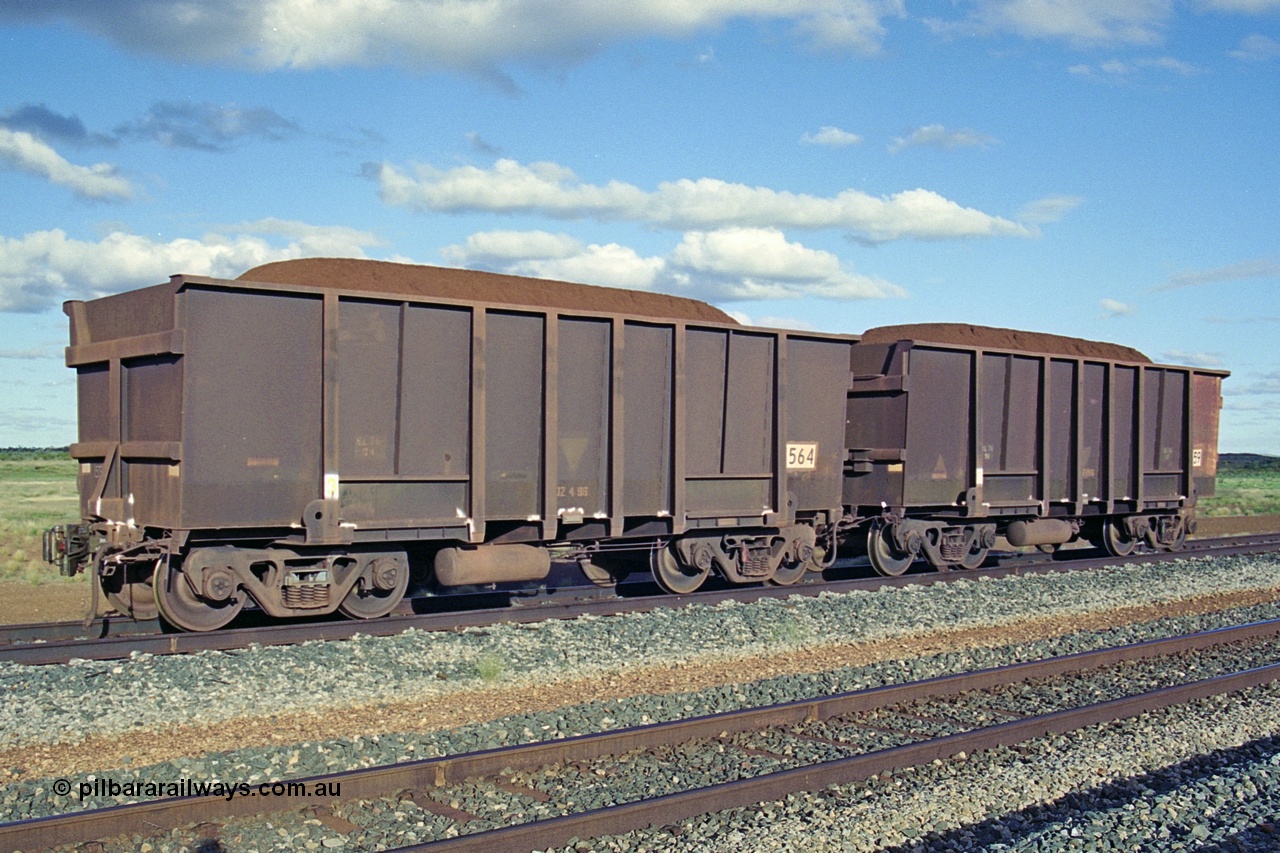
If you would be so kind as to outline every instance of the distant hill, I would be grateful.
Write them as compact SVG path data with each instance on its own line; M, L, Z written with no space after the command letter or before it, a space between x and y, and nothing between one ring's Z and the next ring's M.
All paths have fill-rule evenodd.
M1280 457L1248 453L1221 453L1219 457L1219 471L1280 471Z

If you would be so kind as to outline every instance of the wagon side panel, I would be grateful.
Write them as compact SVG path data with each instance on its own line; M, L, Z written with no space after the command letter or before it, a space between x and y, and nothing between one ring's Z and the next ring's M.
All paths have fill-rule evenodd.
M288 526L299 522L308 503L320 495L322 476L323 311L321 298L298 294L242 291L195 287L183 293L186 337L182 473L182 527Z
M845 400L841 390L847 388L850 380L850 342L819 340L792 335L787 338L784 401L786 416L785 454L786 488L797 511L834 510L840 508L845 454Z
M1193 480L1197 497L1212 496L1215 492L1218 454L1219 416L1222 405L1221 384L1223 375L1215 373L1195 372L1192 378L1192 462Z

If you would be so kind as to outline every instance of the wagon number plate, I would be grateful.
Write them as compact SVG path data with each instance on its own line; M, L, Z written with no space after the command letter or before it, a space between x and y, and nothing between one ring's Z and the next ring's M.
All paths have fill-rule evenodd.
M786 470L816 470L816 457L819 443L812 442L810 443L786 443Z

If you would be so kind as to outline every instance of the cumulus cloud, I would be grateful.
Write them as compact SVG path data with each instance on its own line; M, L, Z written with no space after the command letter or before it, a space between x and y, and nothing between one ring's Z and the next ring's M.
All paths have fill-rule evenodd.
M133 197L134 189L129 181L117 175L115 167L105 163L83 166L70 163L48 145L26 131L14 131L0 127L0 162L12 168L42 177L55 184L65 187L83 198L99 200L124 200Z
M889 15L903 15L903 0L632 0L627 3L601 3L596 0L479 0L465 3L446 0L328 0L209 0L199 3L173 3L166 0L117 0L111 3L76 0L43 0L39 3L0 3L0 22L66 21L136 51L162 55L178 61L208 61L262 68L312 68L393 64L414 69L433 68L496 75L496 68L507 62L573 62L597 51L606 44L632 38L685 36L742 19L790 24L813 47L865 53L878 52L884 32L881 19Z
M0 311L41 311L67 299L90 298L166 281L171 274L179 273L233 278L247 269L266 262L315 255L364 257L363 248L380 243L374 235L343 227L314 226L285 220L265 219L222 230L230 233L209 233L200 239L180 238L165 242L118 231L95 242L74 239L58 229L30 233L20 238L0 237Z
M512 231L498 230L470 234L463 246L448 246L441 250L442 257L451 262L459 264L479 263L483 264L504 263L531 258L544 260L568 258L582 251L583 243L566 234L553 234L542 230L526 231Z
M819 229L836 227L868 241L885 241L903 238L938 239L1003 236L1031 236L1036 232L1028 226L968 208L925 189L908 190L883 198L849 189L827 198L702 178L663 182L653 192L616 180L601 185L581 182L571 170L551 162L524 164L504 158L488 169L466 166L443 170L427 165L416 166L411 173L389 164L369 164L364 172L378 183L384 202L423 211L537 214L559 219L586 219L639 222L653 227L680 230L713 230L735 227Z
M906 136L895 138L887 148L892 153L898 153L909 148L922 147L945 149L968 147L985 147L998 143L996 139L971 129L949 130L938 123L917 128Z
M665 266L663 259L642 257L634 249L614 243L603 245L594 244L581 247L576 253L567 256L544 258L530 258L509 263L505 270L514 274L643 290L653 289Z
M906 296L905 291L887 281L844 271L834 254L789 241L778 229L737 227L708 232L687 232L668 260L677 282L687 283L713 299L734 300L783 299L813 296L839 300Z
M801 138L801 143L833 147L845 147L861 143L863 138L858 135L833 126L823 126L815 134L805 133Z
M1110 43L1145 44L1158 42L1172 13L1172 0L976 0L969 15L962 20L926 19L926 23L937 33L953 35L1012 33L1029 39L1062 40L1078 47Z
M1163 284L1153 288L1153 292L1165 291L1222 282L1247 280L1259 278L1280 278L1280 263L1269 259L1252 259L1220 267L1202 270L1184 270L1173 275Z
M1111 318L1123 316L1129 316L1136 313L1136 308L1133 306L1115 299L1107 298L1099 300L1099 305L1102 310L1102 318Z
M639 289L666 291L716 301L783 299L810 296L839 300L905 296L904 290L884 280L845 271L836 255L791 242L777 229L729 228L720 231L689 231L667 256L647 257L619 244L587 245L567 235L536 231L491 231L471 235L464 244L445 247L440 253L448 262L509 273Z
M1230 57L1247 62L1265 62L1280 59L1280 43L1269 37L1258 34L1252 34L1243 38L1238 48L1227 53Z

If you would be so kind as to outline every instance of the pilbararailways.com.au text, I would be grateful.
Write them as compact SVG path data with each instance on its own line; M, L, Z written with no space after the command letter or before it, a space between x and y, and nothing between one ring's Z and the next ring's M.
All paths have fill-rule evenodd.
M54 793L65 797L74 791L81 802L89 797L104 798L128 798L149 799L206 796L217 796L230 801L237 797L339 797L341 785L339 781L299 782L266 782L257 784L185 779L169 782L153 782L137 780L122 782L105 778L98 778L73 784L67 779L56 779L52 786Z

